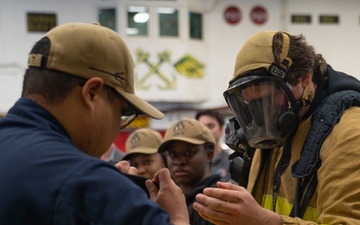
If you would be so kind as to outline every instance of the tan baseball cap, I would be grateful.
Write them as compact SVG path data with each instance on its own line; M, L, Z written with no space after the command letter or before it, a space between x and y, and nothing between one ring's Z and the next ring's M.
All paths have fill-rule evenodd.
M230 83L236 78L250 71L257 69L264 68L268 71L274 61L273 46L273 39L275 34L280 31L261 31L254 35L248 39L240 50L237 56L234 70L234 74L230 82ZM282 50L281 54L280 59L281 64L279 65L282 69L286 70L292 65L292 60L288 56L290 41L289 35L285 32L281 32L283 39Z
M176 140L182 141L198 145L203 144L207 142L215 145L215 140L210 130L204 125L198 121L194 119L189 118L185 118L175 123L167 130L165 134L164 141L159 148L159 152L161 153L167 150L167 148L170 142Z
M139 114L146 114L155 119L160 119L164 117L164 114L145 101L135 95L134 88L134 65L131 54L127 46L117 33L96 23L91 24L79 23L69 23L55 27L43 36L49 38L51 45L49 56L47 57L40 54L29 54L28 67L39 67L64 72L69 74L87 79L94 77L101 77L106 85L113 88L123 97L137 110Z
M157 131L147 128L140 128L131 133L127 139L126 142L125 146L126 154L123 158L123 160L128 160L129 156L135 153L149 154L153 154L157 153L159 147L163 141L162 135Z

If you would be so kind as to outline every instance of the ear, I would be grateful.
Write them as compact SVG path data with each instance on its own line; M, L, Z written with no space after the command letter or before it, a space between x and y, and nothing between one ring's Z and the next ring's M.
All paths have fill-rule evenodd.
M302 86L305 87L309 85L309 84L312 80L312 74L310 71L307 75L306 73L306 76L305 76L299 79L301 79Z
M92 106L93 102L97 100L102 93L105 87L102 79L98 77L94 77L87 80L82 89L82 98L85 104L86 105L90 107Z

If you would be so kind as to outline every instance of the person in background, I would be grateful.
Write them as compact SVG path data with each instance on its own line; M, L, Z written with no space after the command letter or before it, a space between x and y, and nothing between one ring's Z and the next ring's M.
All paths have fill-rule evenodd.
M213 158L211 168L211 174L218 174L222 177L222 181L229 181L230 175L228 170L229 164L229 153L221 148L221 138L224 133L224 118L221 114L214 110L202 110L197 112L195 116L196 120L208 127L213 135L215 139L214 157Z
M101 157L102 160L109 162L114 165L117 163L124 157L125 153L116 147L115 143L112 143L110 147Z
M145 182L151 201L144 191L125 175L131 169L126 161L122 161L117 164L120 169L100 159L101 155L105 153L120 130L127 126L139 114L146 114L155 119L161 119L164 114L134 94L134 65L129 49L117 33L96 23L92 24L78 23L68 23L53 28L35 44L30 53L23 83L22 96L8 112L5 118L0 119L0 197L0 224L22 225L27 224L45 225L106 224L141 224L145 225L174 224L189 224L187 209L181 189L172 181L169 171L165 168L159 171L153 179ZM153 182L160 183L159 190Z
M263 224L271 225L292 224L304 225L327 224L360 224L359 202L360 194L360 178L359 174L360 162L360 81L344 73L335 71L320 54L316 53L313 46L308 43L303 35L292 35L279 31L263 31L255 34L243 45L237 56L233 77L230 81L228 89L224 92L224 96L235 117L234 124L236 134L243 134L245 138L240 144L251 148L243 148L247 152L256 149L253 155L247 189L228 183L219 183L217 189L209 188L197 196L198 202L194 203L194 208L206 219L218 224L248 225Z
M147 128L140 128L131 133L127 139L125 146L126 150L126 154L122 159L129 161L130 165L138 169L138 175L149 179L153 178L156 173L162 168L166 168L166 158L163 154L158 153L158 148L161 144L163 140L162 135L158 131Z
M195 201L195 197L199 192L200 194L205 187L216 187L216 182L220 181L221 177L217 174L213 175L210 174L210 169L214 151L215 140L209 129L198 121L194 119L185 118L173 124L165 133L164 142L160 145L159 150L160 153L166 152L168 167L172 177L182 190L185 195L190 218L190 224L195 225L201 225L212 224L199 216L197 212L193 209L192 205Z

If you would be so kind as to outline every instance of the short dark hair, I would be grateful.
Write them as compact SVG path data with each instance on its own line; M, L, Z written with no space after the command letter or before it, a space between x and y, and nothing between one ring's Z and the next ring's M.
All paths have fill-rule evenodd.
M202 110L198 111L195 117L196 120L199 120L200 117L204 115L209 116L215 118L218 122L221 128L222 127L223 127L225 122L224 121L224 116L217 111L215 110L207 109L209 110Z
M23 82L23 88L21 96L23 97L27 97L33 94L37 94L42 96L46 101L48 103L52 104L59 103L66 98L73 89L78 85L82 86L86 83L86 79L69 74L64 72L42 68L30 67L26 70ZM40 54L48 57L50 51L51 43L49 39L45 37L36 43L32 49L30 54ZM114 89L106 86L108 97L110 101L114 99L116 95L118 95Z

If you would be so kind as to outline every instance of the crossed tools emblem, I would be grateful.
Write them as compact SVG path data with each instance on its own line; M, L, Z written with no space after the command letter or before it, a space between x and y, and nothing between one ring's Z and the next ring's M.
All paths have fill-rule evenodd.
M189 54L184 55L182 58L172 65L175 71L175 73L171 73L170 76L171 77L167 76L160 71L160 67L165 63L170 63L170 51L166 50L158 54L158 62L153 64L149 60L150 52L145 52L139 48L136 52L137 59L137 63L144 63L151 69L139 79L137 78L140 76L136 76L136 84L139 89L145 90L149 89L151 85L146 85L146 82L153 76L157 76L163 82L163 86L157 85L158 88L164 90L174 89L176 86L176 73L183 75L188 78L202 78L204 75L204 65L197 60Z

